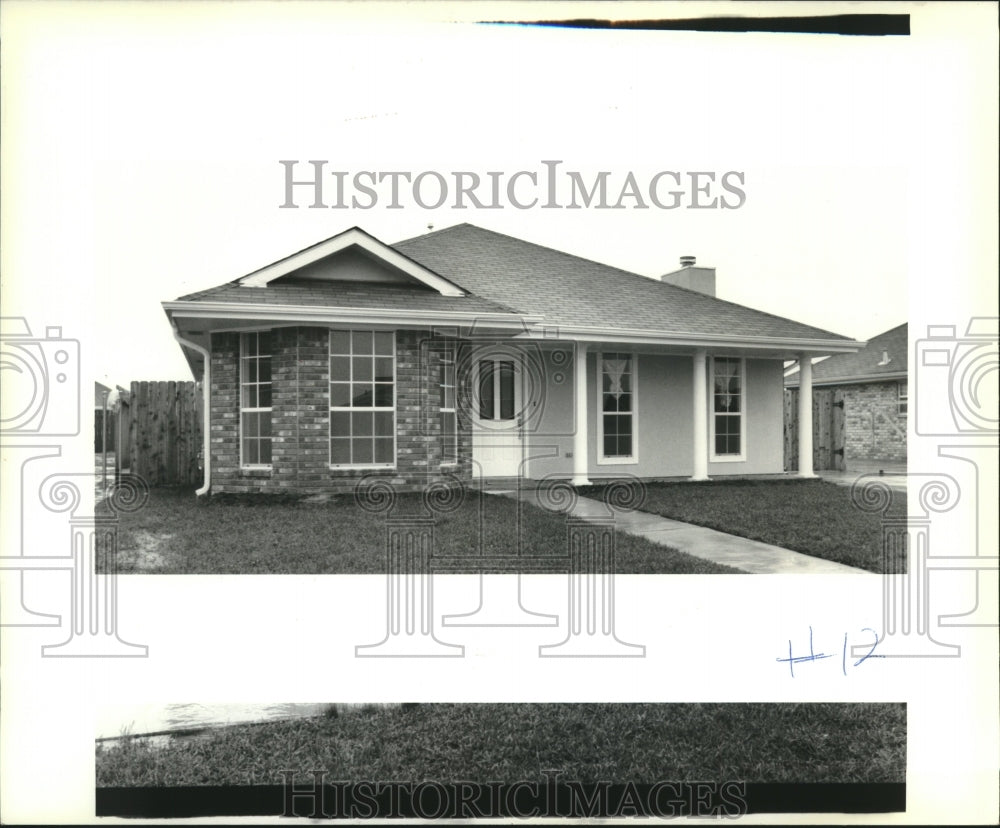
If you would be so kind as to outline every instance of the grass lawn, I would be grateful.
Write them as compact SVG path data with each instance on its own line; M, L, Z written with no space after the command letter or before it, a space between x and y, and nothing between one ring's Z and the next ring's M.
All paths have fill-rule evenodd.
M363 510L349 494L320 503L302 502L302 498L263 495L245 496L218 495L198 502L191 488L152 488L147 505L135 512L120 516L118 570L123 573L274 574L368 574L385 572L385 516ZM438 515L435 530L435 553L473 558L481 547L486 555L516 555L518 535L523 539L522 556L565 556L566 529L563 517L503 496L483 495L470 489L458 509ZM692 574L737 573L734 569L708 562L634 536L618 533L616 567L621 574ZM392 516L426 514L419 495L399 495Z
M138 738L124 738L109 748L100 743L96 752L96 782L101 787L204 785L282 785L281 770L327 770L329 780L459 781L514 781L539 779L544 771L560 771L564 780L651 783L662 780L734 780L750 782L905 782L906 708L904 704L853 703L697 704L489 704L421 704L402 707L366 706L354 712L283 722L215 728L205 740L173 740L161 747Z
M879 573L883 572L881 528L881 515L862 511L851 502L851 488L819 480L718 480L704 483L648 483L642 511L714 529ZM904 496L893 498L892 514L905 515ZM603 486L580 488L580 494L600 498Z

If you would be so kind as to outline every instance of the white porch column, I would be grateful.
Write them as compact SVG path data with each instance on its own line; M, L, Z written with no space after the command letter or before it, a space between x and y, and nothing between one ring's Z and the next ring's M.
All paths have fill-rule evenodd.
M807 354L800 354L798 361L799 367L798 433L798 450L799 456L798 467L798 476L806 478L816 477L813 470L813 446L812 395L811 357Z
M693 356L693 467L692 480L707 480L708 443L707 422L708 418L707 405L708 394L707 381L707 354L705 349L698 349Z
M574 486L589 485L588 472L588 406L587 383L587 343L576 342L574 356L574 397L575 429L573 445L573 476L571 481Z

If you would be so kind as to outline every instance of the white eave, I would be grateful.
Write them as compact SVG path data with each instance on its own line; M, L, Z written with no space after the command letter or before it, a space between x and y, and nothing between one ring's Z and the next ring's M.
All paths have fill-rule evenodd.
M864 341L833 339L819 339L761 336L739 336L697 333L693 332L669 332L638 329L626 331L615 328L607 328L558 325L559 337L573 341L616 343L644 345L674 345L687 348L758 350L765 351L781 350L790 352L823 354L842 353L856 353L868 344Z
M274 280L349 248L359 248L380 261L445 296L463 297L467 293L458 286L404 255L359 228L355 227L241 278L237 283L244 287L264 287Z
M390 327L408 324L425 325L454 325L510 331L513 337L521 338L673 347L685 349L705 348L710 350L757 351L769 357L778 352L790 354L808 353L825 354L855 352L866 346L867 342L848 340L804 339L777 337L742 337L648 330L623 331L615 328L580 327L559 325L541 327L545 320L541 315L525 315L506 312L479 312L436 310L398 309L288 305L259 303L189 301L162 302L165 311L171 319L202 320L201 329L206 330L218 327L205 322L211 320L232 322L324 325L361 324Z
M386 325L414 322L425 324L487 322L492 326L508 327L524 331L525 326L542 322L541 316L522 315L509 312L479 312L434 310L369 308L289 305L192 301L175 301L161 303L170 318L242 320L265 320L269 322L315 324L341 324L351 322Z

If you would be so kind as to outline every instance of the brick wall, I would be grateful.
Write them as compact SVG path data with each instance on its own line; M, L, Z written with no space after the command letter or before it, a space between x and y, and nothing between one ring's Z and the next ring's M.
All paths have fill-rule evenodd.
M845 419L845 459L850 469L850 460L888 460L905 461L907 456L906 441L907 416L898 414L898 387L896 381L876 383L843 386Z
M383 478L400 490L418 490L432 481L455 477L466 481L471 478L471 432L467 418L458 413L459 464L443 467L440 440L439 382L440 360L423 331L396 331L396 443L397 461L395 469L342 470L329 468L329 388L328 329L292 326L273 330L272 385L272 469L241 469L239 438L239 333L217 333L212 335L211 418L212 492L351 493L360 478L374 476Z

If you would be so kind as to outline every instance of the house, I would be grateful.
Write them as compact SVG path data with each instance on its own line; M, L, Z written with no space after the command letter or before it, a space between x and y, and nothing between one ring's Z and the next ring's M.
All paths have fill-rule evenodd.
M904 323L871 339L864 348L854 353L844 353L832 356L812 366L813 396L829 391L835 392L832 404L843 406L843 455L845 468L854 471L905 466L907 455L908 381L908 326ZM793 370L786 378L786 387L799 388L798 372Z
M205 492L351 491L360 477L379 474L398 487L418 487L430 481L503 477L565 478L575 485L625 475L650 478L781 473L783 469L783 362L798 358L808 384L810 360L816 356L857 352L862 342L715 298L715 271L685 257L679 269L655 280L465 223L390 245L355 227L234 281L162 304L206 399ZM797 472L813 476L808 461Z

